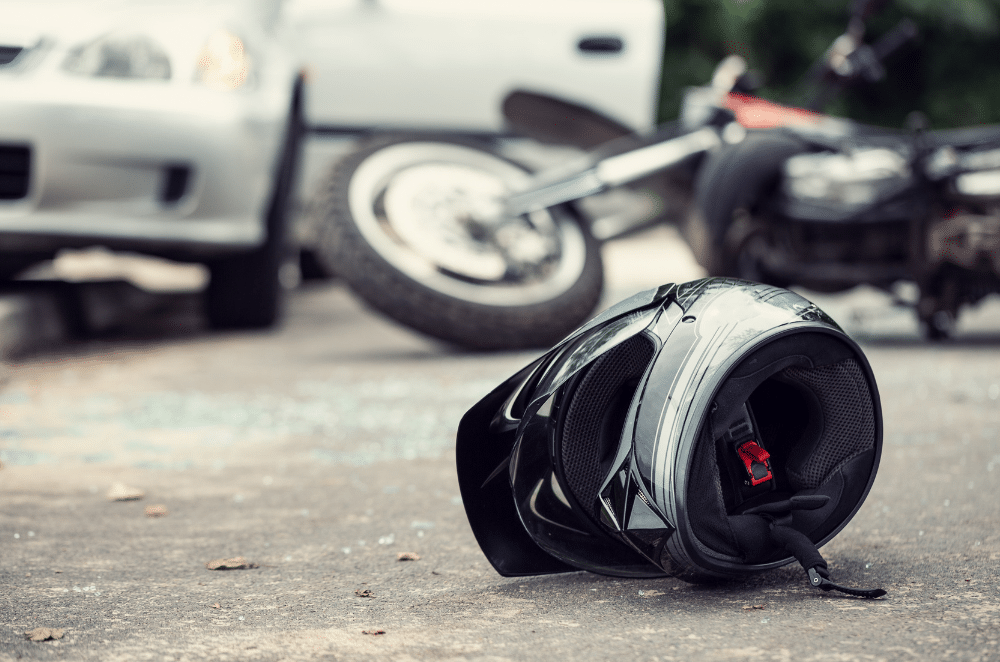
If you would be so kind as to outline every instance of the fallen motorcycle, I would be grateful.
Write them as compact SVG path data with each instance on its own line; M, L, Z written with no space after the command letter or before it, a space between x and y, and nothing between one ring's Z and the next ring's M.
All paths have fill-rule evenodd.
M529 137L592 148L580 161L534 174L491 148L458 139L420 136L384 138L362 146L337 165L319 207L329 220L323 244L338 271L365 300L397 320L433 336L474 348L520 348L552 344L590 315L599 300L603 277L599 243L644 227L652 218L585 218L577 202L619 186L646 186L669 207L655 220L677 221L700 262L714 275L734 275L786 285L799 284L834 290L865 282L885 287L900 279L915 278L925 294L918 309L931 335L944 335L959 306L983 295L941 274L914 270L923 253L908 252L902 271L894 261L903 242L908 250L922 243L913 237L925 226L909 216L881 220L856 199L831 217L797 219L790 207L774 210L771 194L784 189L784 163L795 156L821 161L823 154L842 157L831 177L887 178L865 158L850 160L857 149L896 150L908 164L898 166L894 192L927 199L926 180L911 174L925 154L916 144L966 150L984 144L982 139L963 142L953 133L908 135L872 129L804 109L781 106L750 95L744 62L731 56L720 65L710 86L689 90L679 122L665 126L654 136L640 138L610 119L563 101L525 91L513 92L503 106L510 124ZM828 90L860 79L876 80L884 74L880 61L914 35L913 23L904 22L874 45L863 44L864 17L873 3L856 3L848 31L829 48L821 74ZM866 241L849 243L848 252L863 244L866 267L844 266L841 254L814 271L815 257L793 260L822 245L824 233L847 238L863 229ZM773 260L773 240L788 246L783 261ZM823 178L827 163L814 168L810 187ZM915 202L893 213L918 214L920 205ZM938 230L935 241L952 241Z

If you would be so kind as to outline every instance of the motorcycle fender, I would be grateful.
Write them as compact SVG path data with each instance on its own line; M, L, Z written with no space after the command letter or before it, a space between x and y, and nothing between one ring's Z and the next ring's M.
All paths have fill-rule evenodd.
M635 135L633 130L614 119L587 107L548 95L524 90L515 90L505 97L502 107L503 115L514 132L545 143L574 146L589 150L612 140Z

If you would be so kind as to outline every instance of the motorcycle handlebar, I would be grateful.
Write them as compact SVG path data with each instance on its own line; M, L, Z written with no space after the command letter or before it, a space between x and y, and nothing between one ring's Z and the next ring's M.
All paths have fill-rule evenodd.
M867 18L871 15L880 12L884 6L888 4L889 0L854 0L851 6L850 13L851 17L863 20Z
M904 19L872 45L862 44L857 47L846 57L850 65L842 70L827 63L830 71L839 78L847 82L860 77L870 82L876 82L882 80L886 73L882 63L890 55L899 49L918 34L918 29L915 23L909 19Z

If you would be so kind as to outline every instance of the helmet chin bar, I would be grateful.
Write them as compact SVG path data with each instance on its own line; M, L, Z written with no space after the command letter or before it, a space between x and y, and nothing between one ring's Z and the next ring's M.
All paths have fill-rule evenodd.
M661 553L668 540L677 530L670 524L653 504L650 496L646 493L631 456L626 465L614 473L605 484L600 494L599 503L601 523L610 531L656 565L660 565Z

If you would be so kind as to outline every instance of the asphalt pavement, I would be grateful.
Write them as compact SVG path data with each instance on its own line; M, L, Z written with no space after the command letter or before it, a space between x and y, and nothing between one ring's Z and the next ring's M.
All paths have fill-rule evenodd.
M287 322L274 332L220 334L206 331L194 275L163 269L173 286L131 285L105 275L85 284L45 283L0 296L0 334L28 328L0 375L0 660L573 660L999 660L1000 643L1000 302L992 300L962 319L957 339L934 346L921 341L910 313L874 291L812 296L857 338L871 360L882 395L886 442L878 478L859 515L823 551L838 582L888 590L884 599L864 601L811 589L797 565L721 585L692 585L676 579L627 580L582 573L503 579L488 565L466 523L454 470L454 432L463 411L539 352L483 354L461 352L414 334L365 309L340 283L306 284L292 295ZM658 230L607 246L609 303L647 286L699 276L688 254L669 231ZM48 319L47 340L16 320ZM76 334L65 333L67 304L78 316ZM213 571L206 566L222 559L245 568Z

